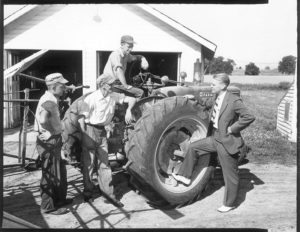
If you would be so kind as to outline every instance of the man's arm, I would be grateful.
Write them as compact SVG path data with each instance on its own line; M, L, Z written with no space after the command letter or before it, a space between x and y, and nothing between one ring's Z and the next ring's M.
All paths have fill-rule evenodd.
M255 116L251 114L247 108L243 103L241 99L239 98L233 102L233 108L234 110L239 116L238 120L229 128L229 132L233 133L237 133L249 126L255 119Z
M43 108L40 113L39 122L42 128L39 129L40 134L39 137L39 138L43 140L47 140L51 137L51 133L49 131L53 130L52 129L50 124L49 126L49 119L51 115L51 113L47 110L44 107L48 107L49 107L53 106L47 102L45 103L44 103L42 108ZM44 128L46 129L43 129Z
M128 89L129 89L133 86L128 85L126 81L124 72L122 68L123 67L118 66L116 70L116 73L117 77L125 88Z
M125 120L125 121L127 124L131 122L133 119L133 117L131 111L136 102L136 98L131 97L127 96L125 96L124 101L124 103L128 103L128 107L126 111Z
M85 120L84 122L85 118L86 117L82 116L78 118L78 122L81 130L82 132L86 131L86 129Z

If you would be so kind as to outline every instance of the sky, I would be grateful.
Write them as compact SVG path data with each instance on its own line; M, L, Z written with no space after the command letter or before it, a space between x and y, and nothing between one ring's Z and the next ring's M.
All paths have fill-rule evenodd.
M151 4L151 6L186 26L217 45L217 49L215 57L222 56L226 59L230 58L234 60L238 67L244 68L246 64L253 62L259 67L264 69L267 65L271 68L277 68L283 56L292 55L297 57L297 0L269 0L268 4L237 5L215 4Z
M271 68L277 68L280 60L285 56L290 55L297 56L297 0L269 0L269 4L250 4L246 5L232 4L151 4L151 6L179 22L217 45L215 57L222 56L226 59L232 59L236 62L236 67L243 67L253 61L259 68L264 69L267 65ZM11 7L4 6L4 16L10 13Z

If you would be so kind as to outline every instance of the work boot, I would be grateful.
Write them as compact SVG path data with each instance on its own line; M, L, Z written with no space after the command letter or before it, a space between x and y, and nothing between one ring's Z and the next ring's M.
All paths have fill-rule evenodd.
M84 196L84 201L87 202L91 202L89 203L93 202L93 197L91 196Z
M46 211L41 211L42 213L56 215L61 215L65 214L69 212L68 209L64 208L54 208L54 209Z
M71 204L73 201L73 199L69 198L67 198L63 201L61 201L55 204L56 207L60 207Z
M105 200L103 201L106 203L110 203L117 207L121 208L124 207L124 204L117 199L116 198L115 196L107 196Z

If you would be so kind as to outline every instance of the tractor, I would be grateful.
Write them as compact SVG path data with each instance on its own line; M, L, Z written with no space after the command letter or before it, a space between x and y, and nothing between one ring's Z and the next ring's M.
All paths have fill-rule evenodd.
M122 170L129 174L131 185L149 199L152 204L157 206L180 207L198 200L212 177L215 169L218 164L216 160L216 154L210 154L200 157L193 171L191 184L187 186L174 180L171 174L173 172L177 172L184 158L185 153L189 144L194 141L206 137L209 123L209 110L207 106L213 102L213 95L211 92L211 87L207 85L199 85L189 86L185 85L165 86L169 83L177 83L169 80L167 76L160 77L149 72L141 72L132 78L132 85L143 89L145 93L145 97L138 101L132 110L135 120L132 124L126 125L124 119L126 106L122 105L117 106L110 130L108 141L109 158L111 167L115 171ZM69 136L73 136L75 142L73 143L77 148L73 148L71 154L73 159L80 161L80 154L78 146L80 138L78 131L75 133L69 133ZM230 86L228 90L239 95L241 91L236 87Z

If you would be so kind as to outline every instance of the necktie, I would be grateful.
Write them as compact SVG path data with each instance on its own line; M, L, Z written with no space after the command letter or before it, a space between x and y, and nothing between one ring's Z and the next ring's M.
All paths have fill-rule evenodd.
M215 121L216 113L218 105L218 98L215 102L212 115L211 120L213 123L213 124L217 123Z

